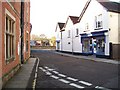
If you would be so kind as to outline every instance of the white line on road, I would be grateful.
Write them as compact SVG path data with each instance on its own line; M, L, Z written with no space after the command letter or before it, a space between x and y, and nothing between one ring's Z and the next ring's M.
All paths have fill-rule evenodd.
M56 70L54 69L46 69L50 71Z
M42 70L44 68L40 67L38 68Z
M37 73L35 73L35 78L37 78Z
M74 78L68 77L66 78L73 81L77 81L79 80Z
M38 68L40 69L44 72L48 71L46 70L41 67Z
M50 67L44 66L44 68L48 69Z
M86 84L84 85L90 86L93 84L83 81L79 81L79 83Z
M95 88L103 90L112 90L104 87L96 86Z
M58 80L64 83L71 83L69 81L62 79L60 79Z
M46 73L45 71L46 75L51 75L53 74L47 71Z
M81 89L85 87L72 83L68 84L77 88L81 88Z
M66 75L62 74L57 74L62 77L66 77Z
M49 76L55 79L59 79L60 78L54 75Z
M54 71L53 72L53 73L58 74L60 72Z

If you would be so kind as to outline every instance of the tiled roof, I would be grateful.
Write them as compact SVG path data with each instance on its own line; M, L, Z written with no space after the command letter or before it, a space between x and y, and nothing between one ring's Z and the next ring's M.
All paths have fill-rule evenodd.
M58 23L60 30L63 28L65 23Z
M79 17L75 16L69 16L73 23L74 24L78 23L78 21Z
M63 27L64 27L65 23L58 22L56 28L55 33L57 30L57 26L59 26L61 32Z
M120 13L120 3L115 2L106 0L101 1L103 0L96 0L109 11Z

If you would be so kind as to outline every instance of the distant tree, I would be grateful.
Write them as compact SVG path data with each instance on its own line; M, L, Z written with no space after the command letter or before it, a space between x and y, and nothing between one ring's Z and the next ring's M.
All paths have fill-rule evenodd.
M40 34L39 37L45 39L48 37L44 34Z
M50 42L51 46L55 46L56 44L56 40L55 36L54 36L50 38Z

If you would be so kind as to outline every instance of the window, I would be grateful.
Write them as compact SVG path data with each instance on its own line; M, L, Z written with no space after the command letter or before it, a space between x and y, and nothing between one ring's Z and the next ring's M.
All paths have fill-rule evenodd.
M29 45L28 38L29 40L29 35L30 34L26 33L26 51L28 52Z
M14 27L15 29L14 25L15 27L15 22L10 16L6 15L6 27L5 38L6 42L5 43L6 54L4 55L6 55L6 59L7 61L10 60L14 60L15 54L15 45L14 47L15 38L14 31L15 33Z
M87 23L85 24L85 28L84 32L90 31L89 30L89 24Z
M70 30L68 30L68 38L70 38Z
M102 14L101 14L97 16L95 16L95 29L99 29L102 28Z
M79 34L79 29L77 27L76 32L76 36L80 35Z

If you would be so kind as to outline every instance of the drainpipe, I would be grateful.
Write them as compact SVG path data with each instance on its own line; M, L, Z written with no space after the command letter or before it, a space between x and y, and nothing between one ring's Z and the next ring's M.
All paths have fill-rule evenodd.
M24 58L23 54L24 48L24 0L21 0L21 64L25 63L24 62Z
M62 30L61 32L61 53L62 51Z
M73 28L72 30L72 55L73 53Z

